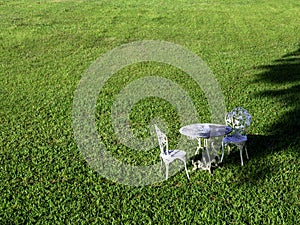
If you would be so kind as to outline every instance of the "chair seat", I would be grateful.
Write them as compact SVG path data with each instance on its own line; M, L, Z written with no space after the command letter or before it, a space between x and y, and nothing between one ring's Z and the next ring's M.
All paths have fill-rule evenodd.
M238 134L234 134L234 135L227 136L223 138L223 143L237 143L246 142L247 140L247 136Z
M169 150L168 153L170 154L167 154L161 153L160 156L165 162L169 162L169 163L175 160L176 159L178 159L184 162L186 162L186 152L181 150Z
M162 158L163 157L169 156L179 158L184 157L186 156L186 152L181 150L170 150L169 149L168 154L161 154Z

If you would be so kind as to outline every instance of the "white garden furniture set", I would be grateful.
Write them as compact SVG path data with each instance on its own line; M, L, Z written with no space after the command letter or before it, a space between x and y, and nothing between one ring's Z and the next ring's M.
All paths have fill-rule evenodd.
M216 124L206 123L190 124L180 128L179 132L191 139L197 139L198 143L195 153L195 156L199 154L199 150L201 150L202 154L201 160L196 160L192 159L192 163L194 166L193 170L199 169L204 170L208 170L211 174L212 166L217 165L223 161L225 149L227 147L229 155L231 145L237 146L240 152L241 163L242 167L244 165L243 156L244 149L248 160L249 159L246 145L247 139L247 129L251 124L252 118L248 111L240 106L225 115L225 124ZM171 151L168 147L168 141L167 137L159 128L155 123L155 128L161 152L160 154L161 162L161 168L164 161L166 169L166 181L168 177L169 164L177 159L183 162L188 179L190 179L187 167L187 160L186 151L177 149ZM219 136L221 139L221 146L217 142ZM221 148L222 153L220 158L218 153Z

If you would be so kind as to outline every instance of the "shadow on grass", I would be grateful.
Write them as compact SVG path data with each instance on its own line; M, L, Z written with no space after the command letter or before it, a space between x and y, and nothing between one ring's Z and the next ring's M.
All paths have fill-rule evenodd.
M280 59L276 60L272 65L267 65L260 68L267 70L263 73L258 75L259 77L257 81L263 83L273 84L280 88L272 90L266 90L255 95L257 96L275 100L273 102L280 102L287 107L286 113L279 118L276 123L272 124L268 131L273 136L267 137L263 141L271 141L272 145L271 146L273 150L278 151L282 150L284 147L289 146L299 150L300 138L300 68L300 45L299 48L295 51L285 55ZM255 141L255 139L251 141Z
M273 162L269 162L267 157L278 152L291 150L290 154L294 155L289 163L294 164L292 163L298 164L298 160L300 151L300 45L298 50L282 56L282 58L275 61L270 65L263 66L258 69L265 69L264 73L258 74L258 79L255 81L264 84L274 84L276 88L257 93L256 92L254 97L267 98L275 102L279 102L286 106L285 113L272 124L270 126L267 131L268 135L248 135L248 141L247 143L249 156L249 160L246 159L245 152L243 155L245 166L241 168L241 173L239 174L240 182L256 183L285 169L280 160ZM232 158L226 163L238 165L237 164L240 160L239 152L235 151L227 158ZM261 162L259 166L251 165L247 165L251 159L257 159ZM269 121L273 121L271 117Z

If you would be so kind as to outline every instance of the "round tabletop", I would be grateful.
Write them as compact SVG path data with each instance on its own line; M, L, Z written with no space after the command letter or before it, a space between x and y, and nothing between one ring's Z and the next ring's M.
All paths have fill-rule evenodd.
M232 130L232 128L228 126L220 124L204 123L196 123L198 124L193 124L187 125L181 128L180 128L179 132L182 134L192 138L206 138L222 136L229 134Z

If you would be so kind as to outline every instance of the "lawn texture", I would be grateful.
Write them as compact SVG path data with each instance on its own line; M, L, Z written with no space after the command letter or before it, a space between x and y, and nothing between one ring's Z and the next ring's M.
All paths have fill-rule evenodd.
M1 0L0 6L0 224L300 224L300 172L299 168L300 144L300 2L292 0L249 1L231 0L208 1L200 0L173 0L157 1L134 0L99 1L19 0L15 1ZM249 130L248 151L250 159L241 168L238 150L225 157L223 165L211 175L206 171L190 171L191 181L187 180L184 170L170 177L168 181L137 187L120 184L108 179L91 169L78 148L73 132L72 109L74 94L82 75L97 58L110 50L123 44L144 40L158 40L171 42L185 47L205 61L213 73L222 90L228 111L237 106L245 107L253 115L253 122ZM122 145L114 135L110 117L112 104L120 91L131 82L145 76L160 76L174 81L189 93L197 110L200 122L210 122L210 112L204 93L186 73L172 66L154 62L145 62L128 66L112 76L100 92L96 108L96 120L101 140L115 158L134 165L149 165L159 162L159 148L138 152ZM176 110L167 102L157 98L148 98L134 106L130 117L134 132L141 137L149 136L149 123L153 117L162 117L168 124L168 135L171 147L175 147L180 135L178 130L181 126Z

